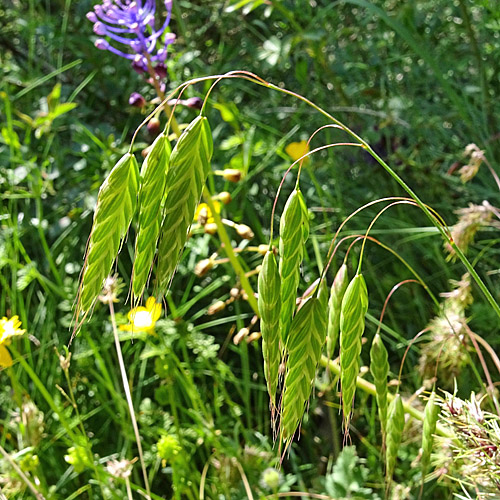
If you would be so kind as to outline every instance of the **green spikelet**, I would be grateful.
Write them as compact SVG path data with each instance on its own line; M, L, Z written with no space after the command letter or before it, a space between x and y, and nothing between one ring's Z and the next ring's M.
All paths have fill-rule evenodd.
M134 299L140 299L144 291L156 250L161 224L161 206L164 193L171 150L167 136L161 133L155 141L141 168L141 185L139 195L139 220L135 246L135 251L132 287Z
M157 281L158 297L162 296L168 287L187 237L188 230L192 222L196 207L200 199L203 187L210 168L209 164L213 150L213 145L211 133L207 118L199 115L181 135L170 157L170 165L165 188L164 219L162 225L160 241L158 252Z
M389 406L389 411L387 431L386 450L386 475L387 487L389 487L394 472L395 466L405 424L405 418L403 405L399 393L392 401Z
M348 285L347 265L343 264L338 271L336 275L330 291L330 296L328 306L328 319L327 342L327 353L328 359L332 359L335 350L337 345L340 329L340 313L342 300Z
M280 256L279 269L281 280L281 302L280 331L283 345L286 346L288 333L295 309L296 296L300 278L300 267L304 253L305 243L309 234L309 223L306 205L300 190L295 189L290 195L285 205L280 221L280 233L279 250Z
M376 397L383 438L385 440L387 429L387 379L389 371L388 354L386 349L379 334L376 334L373 340L370 352L370 370L374 379L376 391Z
M430 459L434 440L433 436L436 430L437 421L440 409L436 402L436 396L435 392L432 392L425 408L424 416L422 440L422 452L421 456L422 480L423 482L430 463Z
M306 404L310 396L317 368L321 355L321 351L326 339L328 290L325 280L320 283L317 296L308 299L294 317L290 328L288 344L288 357L284 385L284 392L282 401L280 431L282 440L289 444L302 418Z
M340 331L340 356L341 378L342 402L344 418L344 426L347 433L350 419L351 411L356 388L356 379L359 373L359 361L362 345L362 337L365 326L365 317L368 307L368 296L365 281L361 274L357 274L351 281L348 286L344 295L341 306Z
M85 266L79 295L78 310L84 312L89 311L102 289L103 282L110 272L114 260L118 253L121 242L127 231L136 208L139 179L139 172L137 162L134 156L128 153L121 158L111 171L99 190L96 209L85 261Z
M260 319L262 338L262 347L264 362L264 372L266 380L272 408L276 408L276 395L278 380L280 361L280 340L279 329L280 307L280 277L275 257L273 251L268 251L264 258L258 281L258 307Z

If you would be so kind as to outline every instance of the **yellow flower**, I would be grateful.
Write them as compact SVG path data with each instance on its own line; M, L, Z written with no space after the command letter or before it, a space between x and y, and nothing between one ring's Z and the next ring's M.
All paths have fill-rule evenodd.
M0 367L6 368L12 366L12 358L5 345L10 345L12 336L24 335L25 331L24 329L20 329L21 323L17 315L8 320L6 317L0 318Z
M209 207L206 203L200 203L198 206L194 215L194 222L198 222L203 225L211 223L214 223L214 219L212 215L211 211ZM213 201L214 206L217 213L220 213L221 209L221 203L218 201Z
M284 151L295 161L297 160L310 151L309 146L305 140L300 142L293 142L287 145ZM304 161L309 160L306 157Z
M153 333L155 325L161 314L162 307L161 304L156 302L154 297L149 297L146 302L146 307L141 306L133 308L128 314L128 317L130 324L120 326L120 330L138 332L142 332Z

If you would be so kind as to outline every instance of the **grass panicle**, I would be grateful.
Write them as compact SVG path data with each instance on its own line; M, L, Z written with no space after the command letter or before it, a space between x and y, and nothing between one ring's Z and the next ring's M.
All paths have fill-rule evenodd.
M398 452L402 439L403 432L405 424L405 414L403 404L399 393L391 402L389 406L386 446L386 481L387 489L389 489L396 463Z
M439 414L440 408L436 403L436 393L433 391L430 396L424 411L424 417L422 439L421 465L422 471L422 481L423 483L429 467L435 431Z
M168 172L169 160L171 152L170 142L165 134L160 134L155 141L141 168L141 183L138 206L139 216L138 228L135 245L135 251L132 287L134 299L140 299L144 291L154 259L161 225L161 208Z
M279 268L281 280L281 304L280 329L283 345L286 346L288 334L295 309L297 291L300 279L300 267L304 255L305 245L309 235L309 223L307 209L302 194L299 189L295 189L289 197L285 205L280 221L280 230L279 251L280 255Z
M91 309L102 288L103 283L110 272L114 261L119 251L120 245L128 229L136 209L139 184L139 171L137 161L132 154L126 153L113 168L99 190L95 214L88 245L78 303L78 311L86 313Z
M264 360L264 372L271 403L271 408L276 409L276 394L278 383L279 368L281 359L280 346L279 324L280 314L280 276L274 253L272 250L265 255L259 275L258 280L258 307L260 319L262 338L262 348Z
M188 232L210 168L210 161L213 151L213 142L210 128L207 118L200 115L191 122L179 139L170 157L170 164L165 189L165 200L163 212L164 217L158 251L157 280L157 294L160 298L167 290L178 262L179 257L186 241Z
M308 299L298 311L291 324L287 345L288 355L284 385L284 391L282 400L280 430L281 439L288 445L299 425L311 393L314 380L322 349L326 339L328 291L326 281L322 279L316 295Z
M344 423L345 431L348 432L348 429L353 402L356 389L356 379L359 373L360 360L360 356L362 345L362 337L365 326L365 317L368 307L368 295L366 285L364 278L361 274L357 274L351 281L348 286L344 295L341 306L340 329L340 355L341 377L342 403L344 418Z
M389 371L388 354L384 344L378 332L374 337L370 351L370 370L373 377L376 390L376 398L383 439L384 442L387 431L387 379Z
M343 264L339 269L335 277L331 287L328 308L327 350L327 358L331 360L337 345L340 330L340 315L342 300L349 282L348 281L348 274L346 264Z

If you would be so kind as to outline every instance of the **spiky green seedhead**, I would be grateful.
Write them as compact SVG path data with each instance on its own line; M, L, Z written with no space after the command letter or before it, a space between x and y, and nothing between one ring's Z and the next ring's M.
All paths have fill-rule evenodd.
M273 251L268 251L264 257L258 280L258 306L262 337L262 347L264 362L264 372L266 380L272 408L276 408L276 393L278 384L279 368L281 359L279 325L281 301L280 300L280 277L278 268Z
M286 346L288 334L295 309L297 291L300 279L300 268L305 250L305 244L309 235L309 222L307 208L301 192L296 188L290 195L285 205L280 221L280 229L279 252L280 256L279 269L281 280L281 306L280 329L283 345Z
M437 422L440 411L440 407L436 403L436 395L433 390L425 407L422 438L422 452L421 457L422 481L423 481L428 470L433 446L434 436L436 429Z
M160 134L154 142L150 151L143 163L141 170L141 183L138 206L139 217L137 234L136 238L132 286L134 302L142 297L154 260L162 220L161 209L165 188L171 151L169 140L165 134Z
M377 333L373 339L370 351L370 370L374 379L374 382L376 390L376 398L383 437L385 440L387 425L387 379L389 371L388 356L387 351L379 334Z
M402 400L398 393L389 405L389 410L387 430L386 449L386 475L387 487L389 487L394 471L397 458L398 452L402 439L403 432L405 424L405 415Z
M158 251L158 261L156 277L157 283L157 297L161 298L167 290L187 238L188 231L193 219L196 207L199 202L210 167L210 161L213 151L213 141L207 117L199 116L193 120L180 137L170 156L170 164L165 187L165 200L163 210L164 219L162 224L160 240Z
M362 337L365 326L365 317L368 307L368 295L365 280L361 274L357 274L350 282L345 292L341 306L340 331L340 358L342 401L344 420L344 427L347 433L356 387L356 380L359 373L360 363L360 356L362 345Z
M328 290L325 280L321 280L317 295L308 299L298 311L292 321L288 338L288 354L281 411L280 434L281 439L288 445L292 439L299 425L311 393L314 380L322 349L326 339Z
M340 331L340 320L342 300L349 282L346 264L343 264L339 269L334 279L330 292L330 296L328 306L328 319L327 342L327 358L331 360L336 348Z
M101 291L103 283L110 273L114 261L118 253L122 241L128 229L136 208L139 183L139 171L137 162L133 154L127 153L115 165L99 190L96 208L87 251L78 302L78 312L88 312L92 307Z

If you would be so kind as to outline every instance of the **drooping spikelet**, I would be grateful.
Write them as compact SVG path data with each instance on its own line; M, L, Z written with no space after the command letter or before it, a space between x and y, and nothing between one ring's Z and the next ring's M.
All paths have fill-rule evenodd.
M321 351L326 339L328 291L325 280L322 279L316 296L309 298L299 310L293 319L289 332L287 348L288 354L281 411L280 434L281 439L288 445L299 425L312 390L312 386L321 355Z
M141 185L139 195L139 219L136 239L132 286L134 298L139 299L142 295L154 260L161 224L161 208L168 171L169 160L171 152L170 144L165 134L160 134L153 144L151 149L143 163L141 170Z
M295 309L296 295L300 277L300 266L304 255L305 243L309 234L309 223L306 205L300 190L294 190L286 202L280 221L280 233L279 252L280 256L279 269L281 280L281 304L280 331L283 344L286 347L288 334Z
M138 187L139 187L139 172L136 158L128 152L115 165L99 190L96 208L86 256L81 286L79 292L78 311L85 312L89 311L100 293L105 279L110 273L113 262L117 255L122 241L128 229L136 208Z
M182 250L186 241L188 230L192 222L196 208L201 196L203 187L210 168L210 161L213 150L213 145L211 133L207 118L202 116L197 116L185 130L179 139L170 157L170 164L165 189L165 201L163 209L164 214L158 251L158 263L156 276L158 297L162 296L167 290L176 267Z
M365 280L361 274L357 274L350 282L343 297L341 308L340 329L340 356L342 403L344 418L344 427L347 433L356 387L356 379L359 373L361 346L362 348L362 337L365 326L365 317L368 307L368 295Z
M262 338L262 347L264 362L264 372L266 380L272 408L276 408L276 394L278 383L279 368L281 359L279 326L280 312L280 277L275 257L273 251L268 251L264 257L258 280L258 306L260 319Z

